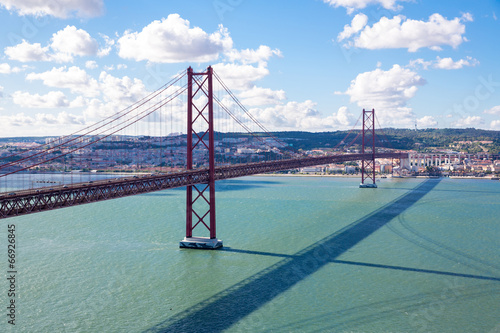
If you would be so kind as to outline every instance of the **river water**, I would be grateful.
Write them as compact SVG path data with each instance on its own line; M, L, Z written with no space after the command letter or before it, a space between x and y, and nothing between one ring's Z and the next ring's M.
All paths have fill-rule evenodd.
M0 230L0 270L4 278L0 284L1 331L15 332L491 332L500 333L500 181L486 180L426 179L382 179L377 189L359 189L359 180L350 178L254 176L218 182L217 187L217 236L225 242L222 250L211 251L180 249L179 244L185 233L185 189L170 190L2 220ZM15 225L16 253L16 326L8 324L7 242L9 225ZM198 226L194 235L205 236L205 231Z

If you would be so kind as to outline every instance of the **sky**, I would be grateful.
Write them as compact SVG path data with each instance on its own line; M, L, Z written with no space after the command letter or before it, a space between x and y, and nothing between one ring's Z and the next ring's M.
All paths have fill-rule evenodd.
M379 126L399 128L477 128L500 131L500 67L498 63L500 48L500 0L455 1L401 0L167 0L120 1L98 0L0 0L0 137L58 135L69 134L129 105L156 89L190 66L199 71L211 66L252 113L271 131L330 131L351 129L363 109L375 109Z

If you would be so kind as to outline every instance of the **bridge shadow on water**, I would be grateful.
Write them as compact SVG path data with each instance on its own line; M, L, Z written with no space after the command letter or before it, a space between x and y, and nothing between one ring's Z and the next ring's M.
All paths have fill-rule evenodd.
M410 191L375 211L293 255L285 255L284 259L202 302L150 328L146 332L200 332L205 331L220 332L228 328L316 272L328 263L335 262L338 257L372 234L412 206L435 187L441 181L438 179L430 179L423 182ZM338 263L363 265L363 263L342 262L337 260ZM227 250L237 252L244 252L244 250ZM399 267L404 270L417 270L413 269ZM388 266L384 268L398 268L396 267Z

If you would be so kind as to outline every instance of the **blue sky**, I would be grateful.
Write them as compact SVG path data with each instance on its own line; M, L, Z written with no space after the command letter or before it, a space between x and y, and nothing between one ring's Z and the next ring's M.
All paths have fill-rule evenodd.
M363 108L375 108L381 127L417 128L461 128L470 127L500 130L500 69L498 65L500 1L342 0L263 1L259 0L160 1L52 0L0 0L0 118L3 136L52 135L68 134L120 109L159 87L173 75L191 66L201 70L211 65L258 119L270 130L332 131L351 128Z

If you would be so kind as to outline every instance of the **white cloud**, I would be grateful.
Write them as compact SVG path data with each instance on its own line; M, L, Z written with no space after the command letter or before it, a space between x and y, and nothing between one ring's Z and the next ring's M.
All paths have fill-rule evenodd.
M419 59L411 60L408 66L412 68L417 68L420 66L425 70L429 69L429 67L440 69L452 70L455 69L460 69L467 66L474 67L479 64L478 60L469 56L468 55L465 59L461 59L456 61L449 57L445 58L440 58L438 55L435 60L426 61L420 58Z
M98 51L97 55L100 57L106 56L110 53L115 42L113 39L108 36L104 34L98 34L104 39L105 45L106 46L102 48Z
M82 29L78 29L74 26L67 25L64 29L60 30L52 35L51 42L48 46L42 47L40 43L30 43L24 39L20 44L5 48L5 54L12 60L16 60L21 62L42 61L54 61L59 63L66 62L72 62L75 56L92 56L96 55L100 56L105 55L110 51L105 52L98 49L99 45L95 39L91 37L89 33ZM107 45L110 41L105 40Z
M256 67L251 65L242 65L230 63L218 63L213 66L214 71L219 75L224 83L233 90L237 90L250 89L254 84L254 82L259 80L263 78L269 74L269 70L265 66L260 66Z
M51 48L57 52L57 53L66 55L70 57L75 56L85 56L96 55L98 50L98 44L96 40L91 37L89 33L81 29L78 29L74 26L68 26L63 29L54 34L53 33Z
M67 134L79 130L85 122L82 116L68 113L64 111L57 114L38 113L33 116L29 116L23 113L19 113L12 115L0 115L0 122L6 125L3 134L5 136L34 136L38 135L42 136L50 134L61 134L61 129L65 129L67 131L62 133Z
M448 57L449 58L443 58L437 57L436 63L434 64L434 68L451 70L452 69L460 69L464 67L465 66L471 66L473 67L480 63L476 59L469 57L465 59L461 59L457 61L453 61L453 59Z
M316 104L310 100L301 103L293 101L288 103L262 109L258 108L254 108L249 111L268 128L277 129L279 128L284 130L289 129L305 128L302 125L305 119L312 117L316 118L320 116L319 112L316 109Z
M467 116L469 117L462 118L457 121L453 124L456 127L476 127L480 125L484 124L484 123L483 119L479 116Z
M101 72L99 79L99 88L102 93L102 98L100 99L95 98L90 101L89 102L85 111L85 117L99 119L103 117L109 116L131 105L147 95L147 91L142 81L138 79L132 79L126 76L119 78L105 72Z
M484 111L484 113L489 114L496 115L500 115L500 105L496 106L495 106L490 109Z
M467 12L462 15L462 20L465 22L473 22L473 15Z
M202 63L212 61L218 58L219 54L232 48L232 40L227 30L220 26L218 31L211 34L207 33L198 27L190 28L190 22L181 18L178 14L170 14L166 19L164 18L160 21L156 20L143 28L141 32L125 32L123 36L117 40L120 57L139 61L143 60L158 63L198 62Z
M281 51L277 49L272 50L269 46L262 45L256 50L250 49L240 50L240 51L233 49L225 53L230 62L238 61L244 64L248 64L257 63L260 65L265 65L268 59L274 55L282 57Z
M292 101L287 103L265 108L254 108L249 111L270 130L306 130L310 131L329 130L343 129L354 124L354 115L349 111L347 107L341 107L337 112L325 117L316 109L316 103L310 100L299 102Z
M40 61L50 61L52 56L49 56L49 47L41 47L40 43L31 44L24 39L20 44L10 47L6 47L4 51L7 56L12 60L16 60L21 62Z
M21 67L12 67L7 63L0 63L0 74L6 74L17 73L22 71L26 69L26 67L25 66Z
M346 25L344 26L344 30L340 33L339 33L337 37L337 41L339 42L347 38L349 38L363 29L366 25L368 21L368 17L364 14L361 13L354 16L350 25Z
M33 95L27 92L15 91L12 96L14 103L22 107L29 108L48 108L69 107L69 102L63 92L59 91L52 91L44 95L35 94Z
M414 117L412 110L408 105L408 101L416 94L418 87L423 85L427 82L416 73L408 69L402 67L396 64L390 70L386 71L379 68L369 72L360 73L354 80L352 80L350 86L345 93L336 93L349 95L351 102L356 102L360 108L375 109L377 117L383 126L407 126L412 124Z
M439 124L438 123L433 116L424 116L424 117L417 119L417 123L419 127L420 128L435 127Z
M17 127L25 125L30 125L34 123L35 119L32 117L27 116L23 113L19 113L14 115L8 116L0 116L0 121L4 124L8 124L8 125ZM5 127L9 130L9 126ZM3 134L9 136L8 132L7 134Z
M347 107L343 106L344 107L339 108L338 112L332 116L339 124L340 125L346 127L346 126L350 126L354 124L354 116L349 110Z
M98 65L96 61L90 60L85 62L85 67L89 69L94 69L98 68Z
M17 12L21 15L26 15L43 16L47 15L65 19L72 16L83 17L94 17L103 14L104 8L103 0L0 0L0 4L8 10Z
M100 94L100 88L97 81L86 73L85 70L75 66L66 69L66 66L58 68L52 68L52 70L41 73L29 73L26 78L28 80L42 80L45 85L50 87L65 88L69 89L74 93L81 93L87 96L96 96Z
M85 113L86 117L97 118L108 116L136 102L148 93L142 81L138 79L132 79L126 76L119 78L113 76L105 72L101 72L97 80L88 75L84 70L76 66L68 67L53 68L49 71L41 73L29 73L26 80L42 80L45 86L69 89L72 93L81 94L71 102L63 98L60 91L58 95L52 94L49 96L37 96L31 97L25 94L17 93L15 103L21 105L23 96L28 97L30 102L26 103L25 107L42 107L35 103L46 105L50 105L49 101L54 101L55 97L59 97L59 103L53 103L54 107L60 106L75 107L86 107ZM94 97L90 100L83 97Z
M277 90L277 91L267 88L263 88L255 86L250 89L245 90L238 94L238 96L244 106L259 106L277 104L286 99L286 93L282 90Z
M408 19L401 15L396 16L391 19L383 17L376 23L371 26L367 26L358 33L348 45L351 45L359 48L372 49L407 48L409 52L414 52L421 48L429 48L433 50L441 50L441 46L446 45L456 48L463 42L467 40L464 36L465 30L465 26L462 22L470 21L472 17L465 15L461 18L456 18L449 20L437 13L430 16L428 21L423 21Z
M425 61L424 59L420 58L418 59L410 60L408 67L413 68L418 68L419 66L423 66L421 67L426 70L435 62L433 61Z
M0 98L3 97L3 93L4 87L2 86L0 86Z
M365 8L369 5L376 5L376 4L380 5L386 9L397 10L401 9L401 6L396 4L399 0L322 0L326 3L336 8L343 7L347 9L348 13L352 13L356 9L361 9ZM406 0L401 0L404 1Z
M81 125L85 124L83 116L78 115L70 114L64 111L56 115L50 114L36 114L35 117L37 123L51 125Z
M500 130L500 120L493 120L490 124L490 128L494 130Z

